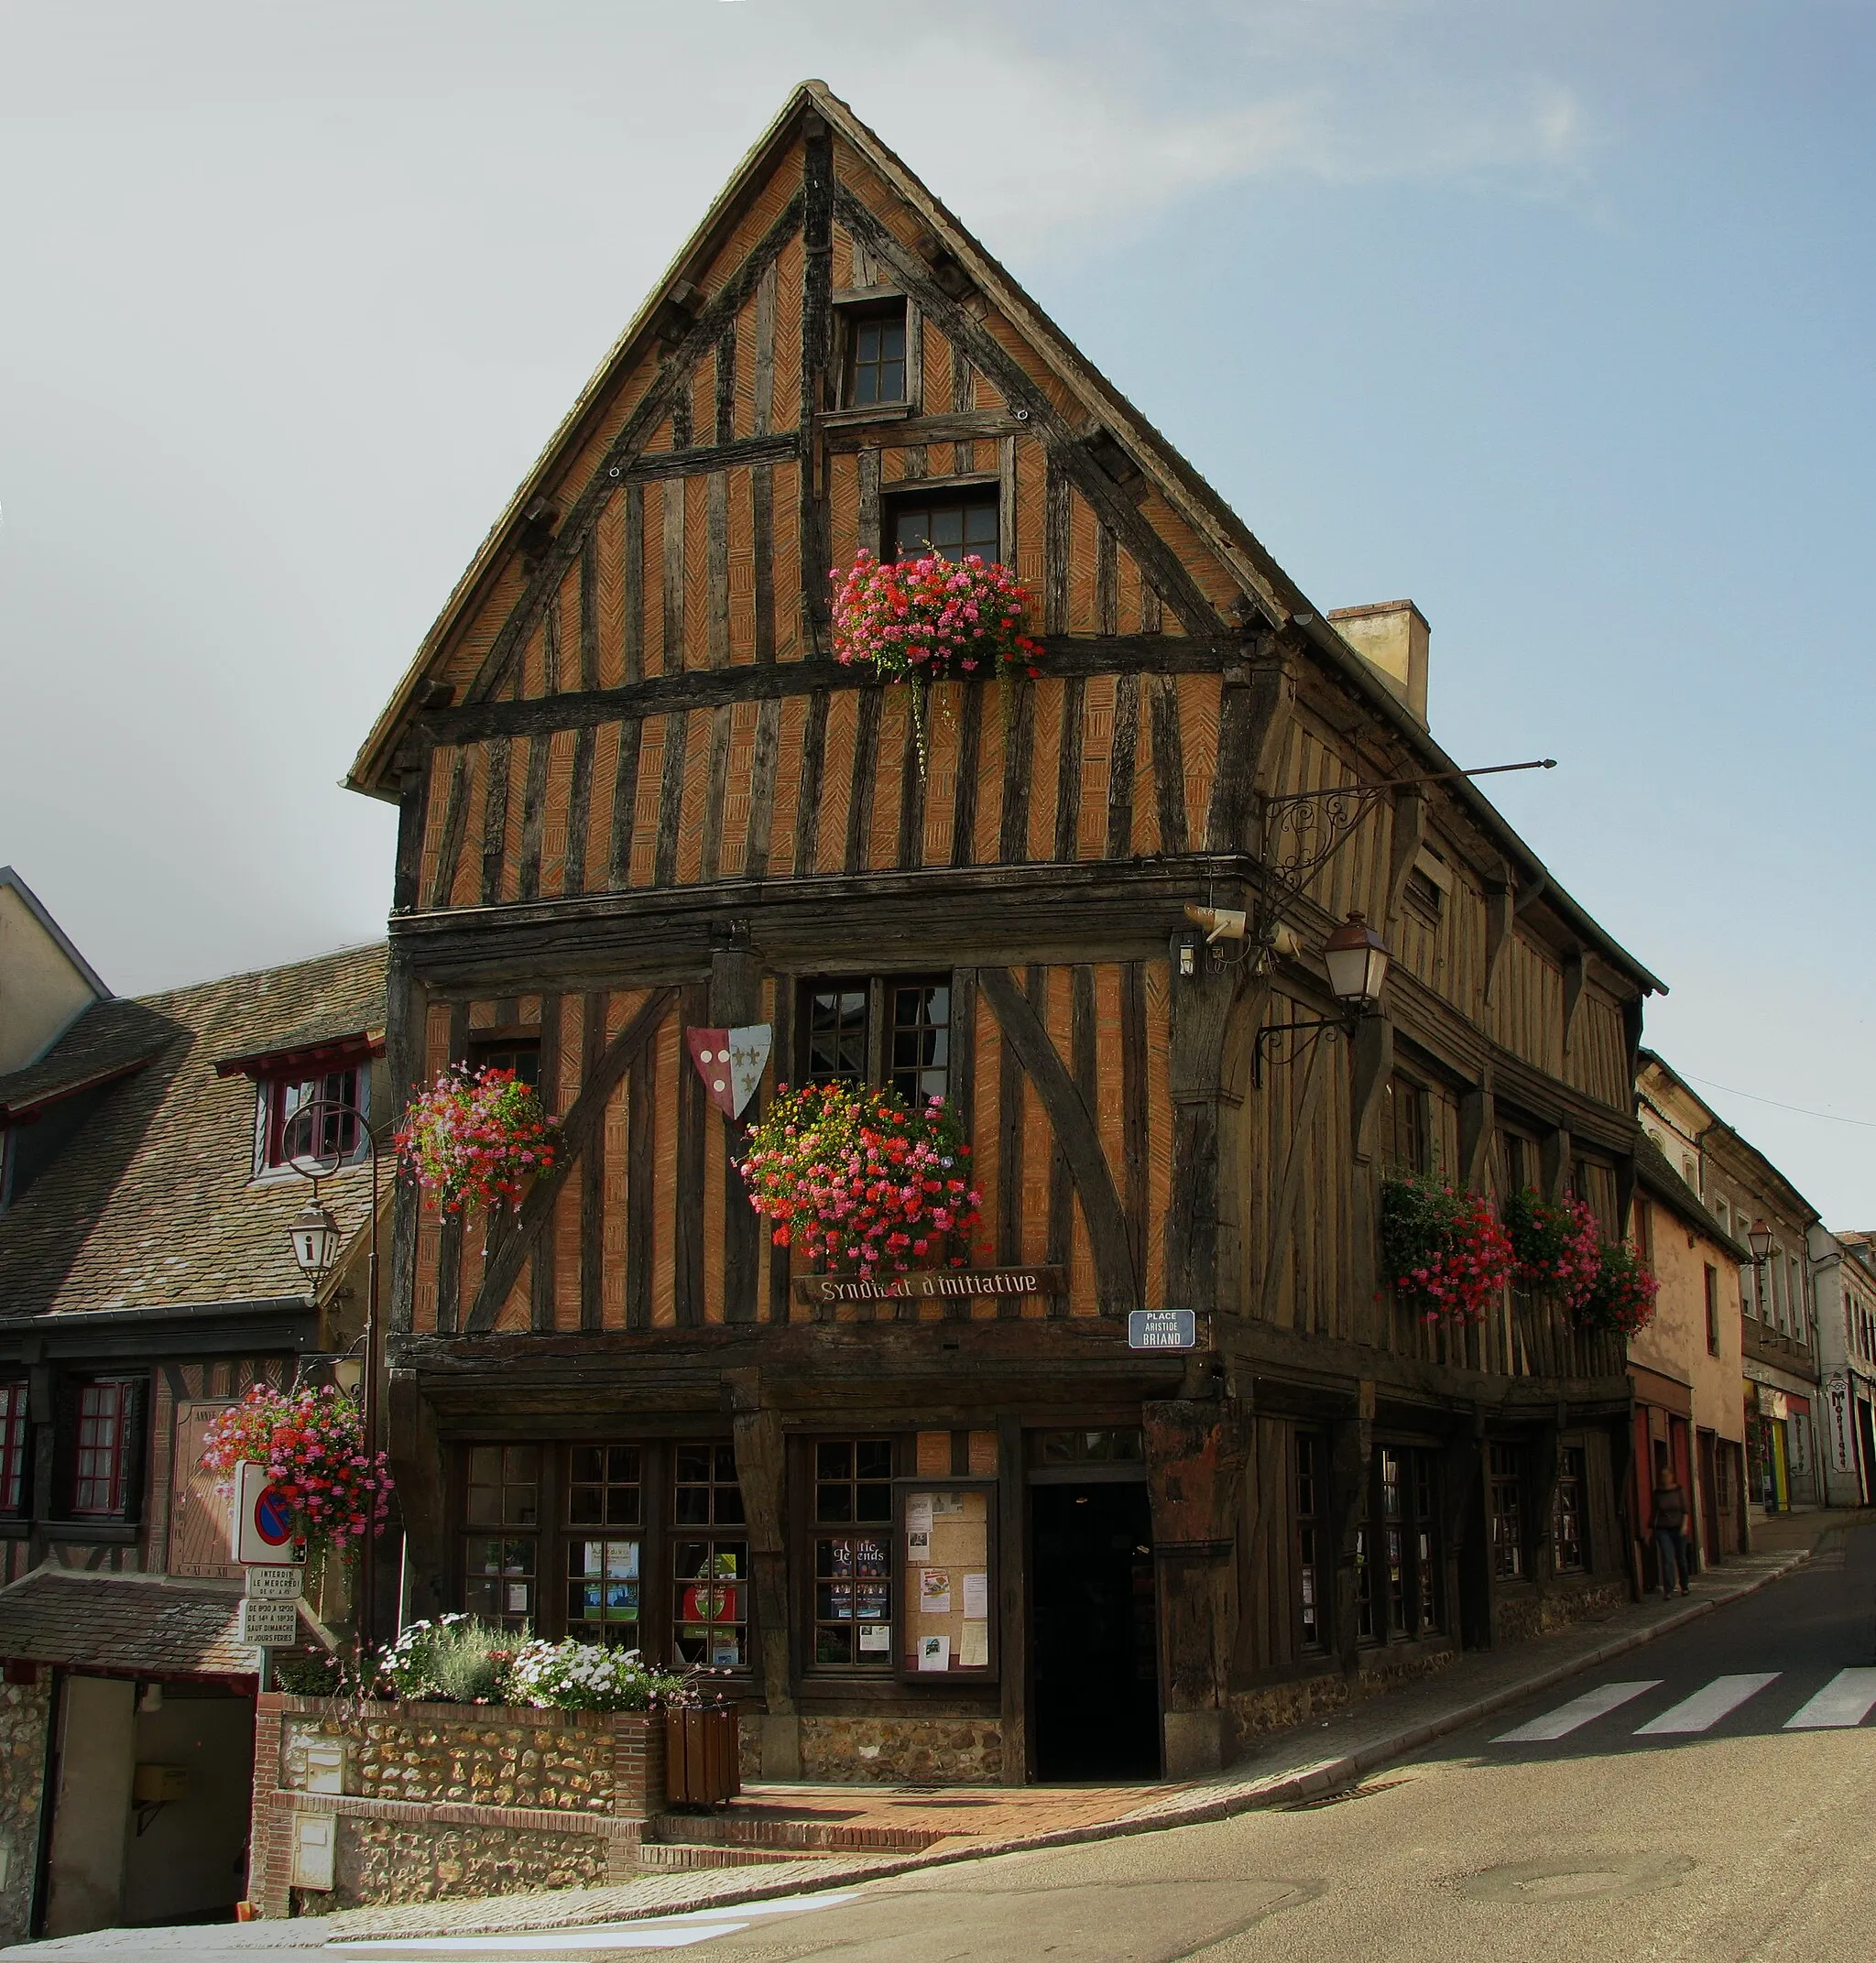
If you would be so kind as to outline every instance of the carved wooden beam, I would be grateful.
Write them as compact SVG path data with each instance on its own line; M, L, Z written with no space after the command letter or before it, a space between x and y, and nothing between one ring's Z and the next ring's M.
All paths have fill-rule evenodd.
M482 1282L465 1324L466 1334L491 1330L531 1250L552 1220L558 1196L590 1137L602 1123L612 1093L641 1051L648 1045L677 1000L678 990L664 987L656 991L607 1047L562 1125L563 1150L552 1172L538 1181L522 1207L515 1226L488 1261Z
M1092 1111L1061 1059L1043 1025L1006 967L986 966L977 970L977 985L1041 1099L1068 1163L1087 1227L1096 1271L1097 1298L1103 1314L1119 1314L1140 1303L1140 1287L1129 1250L1124 1213Z

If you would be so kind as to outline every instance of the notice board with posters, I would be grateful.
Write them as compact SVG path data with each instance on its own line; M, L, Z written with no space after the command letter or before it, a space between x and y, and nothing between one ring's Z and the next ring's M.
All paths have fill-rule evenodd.
M900 1609L898 1619L900 1677L909 1682L927 1684L995 1680L997 1674L995 1560L995 1481L905 1480L899 1485Z

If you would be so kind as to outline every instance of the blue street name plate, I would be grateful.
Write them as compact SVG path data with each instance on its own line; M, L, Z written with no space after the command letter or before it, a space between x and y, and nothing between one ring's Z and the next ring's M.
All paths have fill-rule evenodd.
M1155 1349L1182 1350L1195 1347L1195 1312L1188 1309L1173 1310L1136 1310L1129 1313L1129 1346L1134 1349L1149 1350Z

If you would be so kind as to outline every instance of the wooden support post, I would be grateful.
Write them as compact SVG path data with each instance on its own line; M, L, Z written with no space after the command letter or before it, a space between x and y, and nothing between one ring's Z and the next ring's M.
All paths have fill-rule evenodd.
M1237 1629L1237 1530L1247 1445L1238 1408L1230 1400L1183 1398L1144 1404L1143 1424L1155 1552L1164 1774L1170 1778L1197 1777L1223 1767L1234 1744L1228 1700L1228 1677Z
M1370 1380L1358 1383L1357 1411L1331 1426L1330 1543L1335 1554L1335 1637L1342 1667L1350 1681L1358 1674L1359 1647L1358 1560L1365 1556L1372 1589L1375 1551L1362 1540L1371 1510L1374 1385Z
M1220 1114L1224 1046L1227 1024L1243 978L1240 966L1215 964L1202 944L1195 948L1195 973L1180 975L1180 942L1175 940L1171 949L1172 997L1168 1072L1173 1118L1170 1192L1165 1229L1167 1307L1191 1308L1204 1316L1216 1310L1219 1221Z
M752 1367L725 1372L732 1403L737 1475L747 1521L759 1654L756 1662L765 1701L760 1719L761 1774L765 1780L795 1780L801 1777L800 1720L793 1695L793 1666L785 1529L787 1517L785 1442L779 1411L762 1404L759 1371Z
M1374 1166L1379 1122L1393 1065L1393 1027L1390 1019L1377 1014L1358 1022L1353 1041L1351 1118L1350 1290L1354 1339L1376 1341L1392 1308L1379 1309L1378 1183Z

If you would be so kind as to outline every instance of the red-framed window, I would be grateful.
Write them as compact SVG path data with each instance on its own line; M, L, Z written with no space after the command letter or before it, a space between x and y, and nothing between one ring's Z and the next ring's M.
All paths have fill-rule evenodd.
M130 1494L131 1454L136 1384L127 1380L102 1380L77 1386L72 1484L72 1513L80 1518L121 1518L126 1513Z
M360 1150L360 1121L355 1113L363 1110L364 1074L356 1067L310 1075L297 1074L263 1080L260 1085L259 1171L284 1167L295 1157L310 1157L323 1161L348 1160Z
M22 1510L26 1487L26 1457L27 1435L27 1387L24 1381L0 1382L0 1514L16 1514Z

